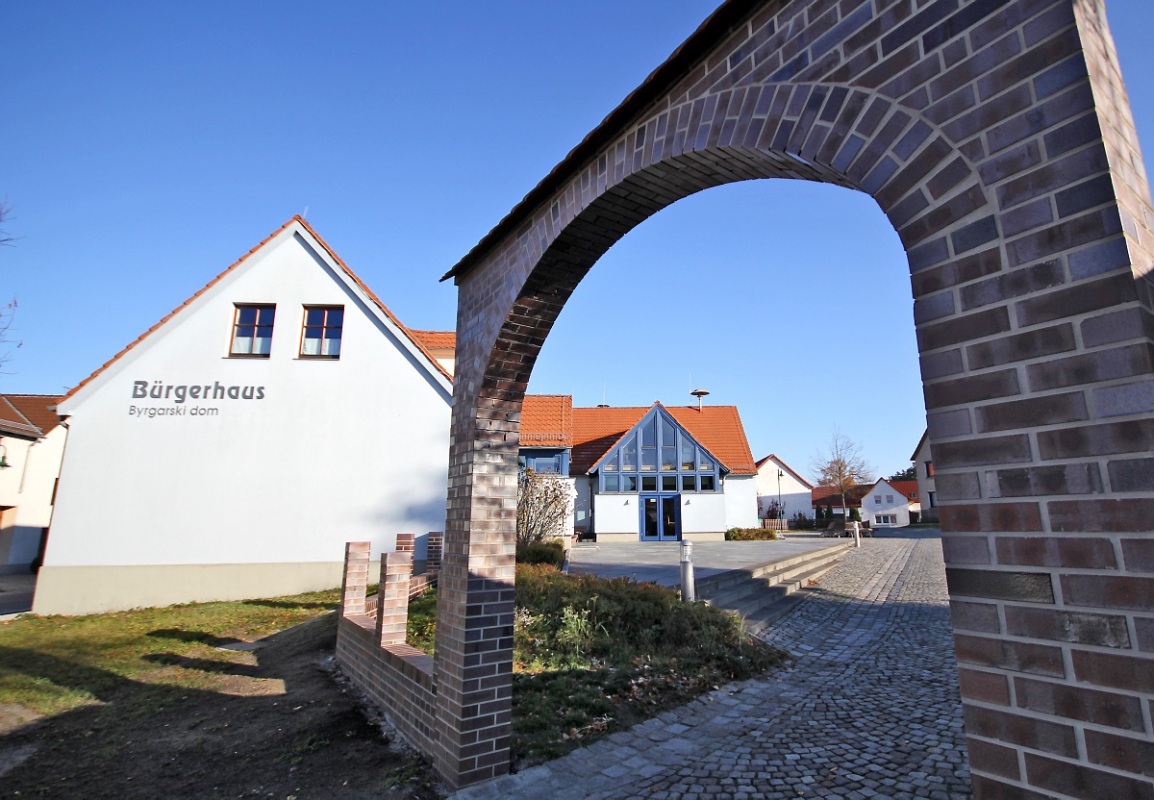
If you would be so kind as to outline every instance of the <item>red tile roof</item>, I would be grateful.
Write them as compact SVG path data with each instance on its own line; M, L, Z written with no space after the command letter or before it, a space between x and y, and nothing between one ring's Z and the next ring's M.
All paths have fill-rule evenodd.
M426 346L415 337L304 219L299 215L295 215L244 255L134 340L68 392L61 400L70 398L171 319L260 250L295 223L302 226L380 310L388 318L402 331L406 333L414 344L428 359L432 366L450 380L452 376L436 359Z
M838 508L842 507L840 492L836 487L826 486L819 486L811 489L811 506L815 508L819 506L829 506ZM862 498L870 492L874 484L859 484L848 490L846 494L846 502L850 508L861 506Z
M889 481L885 481L896 490L904 495L908 499L916 499L918 491L918 485L916 480L899 480Z
M755 474L756 468L736 406L670 407L662 406L700 444L716 457L721 464L735 474ZM652 407L593 407L595 408L573 408L574 440L571 456L571 474L586 474L627 433L631 430ZM523 418L521 436L525 435L525 422Z
M0 395L0 434L5 434L40 437L46 435L59 424L59 418L55 411L55 404L61 400L60 396L16 394Z
M546 447L571 448L574 443L574 412L571 395L526 395L522 407L520 445L527 447L539 446Z
M772 460L779 464L796 479L812 490L814 488L812 483L791 467L782 459L774 454L771 454L755 462L758 470L766 463Z
M407 330L411 337L430 351L443 350L455 351L456 331L430 331L408 328Z

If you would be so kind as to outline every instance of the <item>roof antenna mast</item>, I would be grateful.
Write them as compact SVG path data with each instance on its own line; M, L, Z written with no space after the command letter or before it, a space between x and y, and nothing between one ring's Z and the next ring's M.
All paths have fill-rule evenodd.
M697 397L698 403L698 410L700 414L702 407L702 398L710 394L710 392L706 390L698 388L690 392L691 395Z

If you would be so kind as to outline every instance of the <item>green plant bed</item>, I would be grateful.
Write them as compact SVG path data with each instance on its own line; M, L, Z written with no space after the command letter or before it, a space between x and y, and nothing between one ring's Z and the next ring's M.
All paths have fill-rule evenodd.
M730 528L725 533L725 541L751 541L774 540L779 539L779 532L773 529L753 528Z
M683 604L674 590L622 578L611 580L589 575L568 575L546 565L518 565L516 569L516 605L514 628L513 758L520 768L553 758L609 733L629 727L668 708L680 705L726 682L749 678L781 662L785 655L744 634L738 616L702 603ZM410 603L409 644L432 653L435 624L435 592L431 591Z
M516 563L533 564L547 564L560 568L564 565L565 557L565 548L560 540L551 540L516 547Z

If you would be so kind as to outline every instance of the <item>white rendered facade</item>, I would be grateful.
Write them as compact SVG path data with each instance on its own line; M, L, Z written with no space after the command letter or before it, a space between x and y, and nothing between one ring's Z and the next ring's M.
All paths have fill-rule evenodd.
M49 430L15 434L0 430L0 445L6 467L0 469L0 574L30 572L40 552L42 537L52 522L54 494L68 432L67 427L56 425Z
M813 519L812 496L813 486L776 455L772 454L757 462L756 486L758 515L764 517L773 504L780 499L781 504L784 508L784 518L791 519L798 511L808 518Z
M920 518L922 522L939 522L939 513L937 501L936 485L934 475L931 446L927 431L921 439L912 457L915 468L920 504Z
M862 519L869 522L872 527L902 527L910 525L910 499L883 479L876 482L861 500L861 513Z
M393 548L397 532L424 533L444 530L451 379L302 220L296 217L66 397L59 408L70 429L53 523L32 609L37 613L81 613L182 602L278 595L340 585L344 542L371 540L374 557ZM233 354L238 306L276 306L268 357ZM302 334L306 307L344 310L337 357L310 357Z

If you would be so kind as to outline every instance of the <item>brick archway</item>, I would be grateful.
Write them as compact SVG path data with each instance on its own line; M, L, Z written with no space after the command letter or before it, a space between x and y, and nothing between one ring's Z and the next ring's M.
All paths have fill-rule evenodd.
M907 250L927 411L934 452L967 729L977 796L1026 796L1026 790L1075 796L1152 793L1150 764L1154 762L1154 460L1145 457L1154 439L1154 361L1151 356L1149 194L1101 0L765 0L759 3L727 2L506 217L450 274L460 291L446 540L440 592L436 660L436 768L456 787L507 772L510 717L515 479L520 407L534 361L555 319L578 282L609 247L642 220L688 194L733 181L778 177L829 182L870 193L890 220Z

